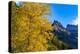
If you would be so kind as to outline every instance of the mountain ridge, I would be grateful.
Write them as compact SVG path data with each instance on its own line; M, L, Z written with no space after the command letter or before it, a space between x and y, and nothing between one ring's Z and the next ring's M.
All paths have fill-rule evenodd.
M74 49L78 48L78 39L77 41L78 37L78 26L77 25L73 25L69 24L65 27L67 28L63 27L63 25L58 21L54 20L53 24L51 25L54 26L54 30L53 33L55 33L55 34L58 38L59 39L64 42L68 44L69 44L70 48L74 48Z

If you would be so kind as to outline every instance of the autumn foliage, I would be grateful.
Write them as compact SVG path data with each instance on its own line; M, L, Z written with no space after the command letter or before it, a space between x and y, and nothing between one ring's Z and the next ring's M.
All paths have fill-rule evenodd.
M28 3L24 2L23 3L21 6L17 6L15 2L12 2L12 6L11 9L12 7L11 15L12 13L11 18L11 51L14 52L21 52L36 51L42 51L53 50L62 49L58 47L62 47L55 43L58 42L62 44L62 41L61 43L58 39L57 41L57 37L55 37L55 35L50 31L54 30L54 27L51 26L51 24L45 16L46 14L47 16L50 12L49 6L44 4L38 3L30 3L32 2Z

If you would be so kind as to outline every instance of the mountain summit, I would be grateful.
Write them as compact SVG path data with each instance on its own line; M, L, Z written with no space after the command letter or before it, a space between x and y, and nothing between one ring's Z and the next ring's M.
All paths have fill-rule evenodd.
M79 47L77 47L78 43L78 38L77 40L78 36L78 27L79 26L75 25L68 24L65 29L62 24L59 22L55 20L54 21L52 25L53 27L54 25L54 29L53 34L54 32L56 36L62 41L66 43L71 47L69 48L75 48L75 49Z
M67 31L67 29L63 27L63 25L59 22L55 20L54 21L52 25L53 27L54 25L55 31L56 31L60 33L60 32L64 32L68 34L71 32Z

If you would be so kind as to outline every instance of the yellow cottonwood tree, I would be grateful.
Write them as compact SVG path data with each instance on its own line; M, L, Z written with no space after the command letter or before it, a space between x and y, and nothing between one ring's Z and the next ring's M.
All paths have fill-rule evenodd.
M52 24L46 19L48 18L43 17L46 15L50 13L50 11L49 6L44 4L38 3L30 3L32 2L28 3L24 2L23 3L21 6L17 6L15 2L12 2L11 11L11 51L14 52L21 52L36 51L44 51L49 49L47 48L51 48L50 47L56 50L57 49L59 48L55 45L51 45L50 46L49 41L51 41L54 36L55 35L51 33L51 30L54 28L50 25Z

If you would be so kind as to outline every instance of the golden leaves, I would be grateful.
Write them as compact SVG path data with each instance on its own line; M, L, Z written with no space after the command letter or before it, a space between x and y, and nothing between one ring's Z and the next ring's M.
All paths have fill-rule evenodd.
M49 31L51 31L53 27L52 28L50 21L49 23L47 19L42 17L43 16L47 13L49 13L49 10L46 5L34 3L25 3L20 7L16 7L16 5L13 5L12 8L12 14L13 16L11 18L11 35L12 33L11 37L12 35L11 41L12 39L11 43L12 41L12 51L15 52L30 51L39 51L48 50L49 44L48 45L49 40L52 40L53 34Z

